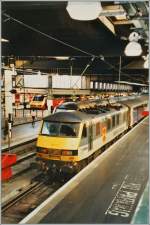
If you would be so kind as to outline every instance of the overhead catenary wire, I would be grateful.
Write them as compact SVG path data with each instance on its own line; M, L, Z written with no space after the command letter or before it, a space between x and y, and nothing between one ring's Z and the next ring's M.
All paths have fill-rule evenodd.
M91 59L86 66L80 75L80 76L82 80L82 77L88 68L89 68L93 61L94 61L95 57L92 57ZM75 87L80 78L72 85L72 88Z
M120 73L119 71L120 75L123 75L133 80L135 80L139 81L139 79L135 78L134 78L128 74L127 74L123 72L122 71L120 67ZM118 73L118 69L110 63L105 60L103 60L104 63L110 67L116 72ZM99 59L102 60L100 55Z
M63 45L71 48L77 51L85 54L92 57L92 59L95 58L93 59L97 58L101 59L102 58L98 55L96 55L81 49L70 44L59 39L54 37L39 30L38 29L31 26L19 20L4 12L3 11L3 15L17 23L29 29L46 37L59 43ZM109 63L105 60L103 60L104 63L108 65L117 72L118 72L118 69L116 67ZM123 74L121 75L123 75L132 79L132 77L128 74L125 73L121 71L119 72ZM83 75L89 66L88 63L86 67L81 74L82 77ZM138 80L137 78L136 80ZM135 81L135 78L134 79Z
M13 17L6 13L3 13L3 15L12 20L31 30L40 34L53 40L60 43L61 44L71 48L78 51L90 56L94 56L93 54L83 50L70 44L59 39L54 37L39 30L19 20Z

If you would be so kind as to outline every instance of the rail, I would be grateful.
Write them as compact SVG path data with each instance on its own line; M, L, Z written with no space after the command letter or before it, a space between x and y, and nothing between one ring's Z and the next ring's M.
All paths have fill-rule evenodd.
M7 201L3 204L2 205L1 211L2 213L2 223L18 223L24 218L32 211L37 207L44 201L62 185L63 184L53 183L48 184L46 180L44 181L36 181L33 183L32 183L18 194ZM12 214L13 216L13 217L11 216Z
M34 142L38 139L37 138L33 138L33 139L26 141L22 143L16 144L9 147L11 148L5 147L7 148L2 148L2 151L3 153L9 151L10 150L14 150L15 149L23 146Z

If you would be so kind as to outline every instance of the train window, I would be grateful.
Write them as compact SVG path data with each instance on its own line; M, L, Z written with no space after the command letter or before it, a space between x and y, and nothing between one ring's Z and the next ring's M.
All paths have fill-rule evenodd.
M125 111L122 115L122 120L124 124L125 121Z
M66 136L78 136L79 128L79 123L63 123L65 124L60 124L60 136L63 136L61 135Z
M126 112L124 112L123 117L123 121L126 122L127 116Z
M112 116L112 127L116 126L115 125L115 116L116 115Z
M91 129L92 131L91 130L93 138L97 137L96 136L96 124L92 124L91 128L92 127Z
M119 125L119 116L120 118L119 114L117 115L116 116L116 125Z
M109 117L107 120L107 130L110 130L111 128L111 119Z
M50 122L52 123L48 122L44 122L41 134L52 136L57 136L59 132L59 123L54 123Z
M34 96L33 101L43 101L44 97L45 96Z
M62 124L60 128L60 136L76 136L76 132L74 128L70 125L66 124Z
M83 138L87 137L87 129L85 124L83 127L82 135L82 139Z
M73 123L66 123L50 122L44 122L41 134L51 136L61 136L66 137L70 136L74 137L78 136L79 126L79 124Z
M100 134L100 123L97 123L96 126L96 136L99 136Z
M88 143L87 134L87 128L85 124L83 127L82 133L80 146L86 145Z

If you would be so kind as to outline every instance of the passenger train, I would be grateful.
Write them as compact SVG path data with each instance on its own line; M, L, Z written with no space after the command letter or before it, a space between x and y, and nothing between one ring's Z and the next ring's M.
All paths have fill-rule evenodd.
M105 104L107 105L109 103L113 103L119 101L123 101L131 99L140 98L140 96L136 97L138 96L117 96L119 97L114 97L102 99L97 99L78 101L75 102L73 101L64 102L58 105L54 108L53 113L60 112L65 112L63 111L67 112L66 111L70 112L78 110L85 108L90 108L94 106L92 105L96 105L100 103L101 101L101 104Z
M30 103L30 108L33 109L43 110L47 109L47 96L45 95L35 95L32 99ZM55 98L51 100L51 107L55 109L55 108L64 102L64 98Z
M126 132L142 119L144 116L143 112L148 104L148 97L143 96L139 98L126 100L122 102L109 104L103 104L100 102L89 107L85 107L69 112L68 111L62 112L64 111L57 112L44 118L42 124L39 135L37 141L37 161L40 166L43 170L48 172L55 171L65 173L73 174L78 172L101 153L102 153L107 146L118 137Z
M32 99L30 103L30 108L33 109L39 109L43 110L47 109L47 97L43 95L35 95Z

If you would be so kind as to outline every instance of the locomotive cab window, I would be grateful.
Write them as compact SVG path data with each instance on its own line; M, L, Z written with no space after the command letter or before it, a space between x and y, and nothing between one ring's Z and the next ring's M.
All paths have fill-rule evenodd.
M57 136L57 135L59 132L59 128L58 123L46 122L45 123L44 121L42 130L41 134L46 135L53 136Z
M68 124L62 124L60 128L60 136L76 136L76 132L73 126Z
M33 101L43 101L44 97L45 96L34 96Z
M42 129L41 134L51 136L69 137L77 137L78 135L79 128L79 124L73 123L66 123L50 122L46 122L46 120L43 124L43 128Z

